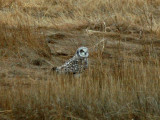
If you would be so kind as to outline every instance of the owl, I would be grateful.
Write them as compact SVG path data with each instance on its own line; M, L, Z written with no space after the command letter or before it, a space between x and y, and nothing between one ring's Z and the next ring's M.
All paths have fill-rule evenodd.
M57 67L53 67L52 70L57 72L60 73L65 73L78 74L82 73L84 70L88 68L88 58L89 54L88 49L87 47L81 47L79 48L78 48L74 56L66 62L61 66Z

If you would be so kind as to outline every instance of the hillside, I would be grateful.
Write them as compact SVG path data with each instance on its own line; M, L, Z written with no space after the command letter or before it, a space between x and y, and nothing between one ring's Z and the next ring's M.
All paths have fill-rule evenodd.
M160 29L160 0L22 0L0 0L0 120L37 120L68 119L111 120L111 119L140 120L160 119ZM51 67L61 65L75 54L76 49L81 46L85 46L89 48L89 67L87 71L83 73L77 79L73 76L52 74Z

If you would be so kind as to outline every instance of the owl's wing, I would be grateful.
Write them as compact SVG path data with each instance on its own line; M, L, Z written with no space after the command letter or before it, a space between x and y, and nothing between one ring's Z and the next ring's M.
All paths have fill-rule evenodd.
M62 73L74 73L72 74L80 73L87 68L88 68L88 59L87 58L83 59L75 58L71 58L73 59L68 60L65 64L61 66L56 68L56 71Z
M57 72L66 73L75 73L78 69L78 60L76 59L71 58L73 59L68 60L65 64L59 67L58 66L56 70Z

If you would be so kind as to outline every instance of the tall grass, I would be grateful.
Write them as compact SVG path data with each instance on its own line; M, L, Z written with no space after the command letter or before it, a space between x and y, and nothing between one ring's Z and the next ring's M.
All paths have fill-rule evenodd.
M150 64L139 63L139 64L126 61L122 63L120 68L112 66L108 64L102 68L100 67L100 63L95 66L95 68L90 68L87 73L79 78L75 78L67 76L51 76L50 74L44 75L48 79L35 80L28 78L28 80L23 80L20 78L13 78L7 85L7 79L3 79L0 90L0 106L1 110L11 110L11 112L7 114L1 114L2 117L6 115L18 120L19 119L47 119L45 120L54 119L160 119L160 113L159 100L160 102L159 93L160 79L159 66L154 66ZM113 62L113 65L117 64Z
M160 17L159 10L160 1L158 0L112 0L82 0L28 0L24 1L18 0L0 0L0 75L0 119L17 120L38 120L67 119L84 119L99 120L107 119L111 120L116 119L124 119L135 120L139 119L146 120L155 119L160 119L160 75L159 52L159 44L158 42L160 33L159 24ZM79 32L80 39L83 34L95 39L107 38L108 45L104 45L104 49L98 48L98 50L90 53L90 61L89 69L79 77L51 74L49 68L44 70L39 67L36 71L29 64L14 67L17 69L24 70L27 75L22 76L18 75L13 75L8 71L13 68L7 63L13 63L15 57L17 60L26 58L22 51L27 51L29 55L34 52L45 59L49 58L52 60L51 52L46 41L46 34L48 31L55 32ZM91 34L84 32L85 29L90 30ZM92 41L85 41L92 45ZM128 50L123 47L128 45ZM141 47L134 47L136 45Z
M129 26L135 25L143 28L143 30L152 28L153 31L159 31L159 9L158 7L160 4L159 0L134 0L129 1L125 0L121 1L122 0L95 0L97 1L91 0L82 0L84 1L76 0L67 0L69 1L61 0L32 0L27 1L15 0L14 1L10 0L0 0L1 13L0 11L1 18L0 19L1 23L9 24L10 25L15 26L20 24L33 26L34 25L41 27L53 28L62 30L67 29L69 30L74 29L86 28L87 27L92 28L98 24L106 22L107 26L116 25L117 27L122 25Z

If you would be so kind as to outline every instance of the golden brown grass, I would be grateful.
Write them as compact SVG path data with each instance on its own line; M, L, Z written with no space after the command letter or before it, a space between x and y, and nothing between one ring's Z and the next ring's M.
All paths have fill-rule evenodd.
M0 119L9 120L29 120L76 119L88 119L92 120L115 119L136 120L140 119L145 120L155 119L156 120L160 119L160 71L159 54L160 18L160 0L67 0L0 0ZM90 48L90 62L89 69L78 78L72 76L51 74L50 71L51 66L45 62L49 61L55 66L71 56L60 56L61 54L56 54L58 49L65 53L64 55L74 55L69 53L73 53L78 46L83 45L82 39L86 39L84 43ZM50 33L49 39L53 39L53 43L47 43L48 33ZM58 31L58 34L51 35ZM98 42L103 39L105 42Z

